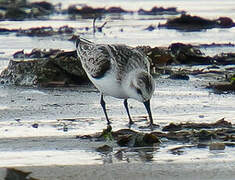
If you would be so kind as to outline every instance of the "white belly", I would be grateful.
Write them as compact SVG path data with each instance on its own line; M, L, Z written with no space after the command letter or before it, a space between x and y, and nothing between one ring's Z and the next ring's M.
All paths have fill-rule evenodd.
M89 79L92 81L92 82L99 90L101 92L105 95L112 96L117 98L124 99L128 98L128 97L125 92L122 86L121 85L116 79L113 74L107 73L104 77L97 79L96 79L92 77L88 74Z

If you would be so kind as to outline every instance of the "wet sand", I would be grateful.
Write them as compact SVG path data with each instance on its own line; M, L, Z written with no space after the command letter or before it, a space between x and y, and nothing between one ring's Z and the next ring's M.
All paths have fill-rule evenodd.
M203 162L188 162L174 163L170 162L162 163L125 163L113 164L91 165L62 166L26 167L18 167L18 169L28 172L33 172L30 177L32 177L44 180L63 180L67 179L74 180L88 180L92 179L103 180L110 180L114 179L121 180L127 180L125 179L134 180L138 179L141 180L153 180L157 179L162 180L191 180L189 179L198 180L204 179L209 180L222 180L220 179L229 180L233 180L235 175L235 170L234 172L235 165L234 161L222 161L224 160L212 161L208 160ZM5 169L1 168L0 171L0 178L3 179L5 175Z
M169 153L169 149L176 147L179 143L174 143L160 146L150 153L150 159L140 152L125 152L122 161L114 156L121 148L111 142L100 142L78 139L75 136L85 134L91 134L102 131L106 125L102 110L99 104L99 93L91 86L76 88L65 89L61 88L48 89L20 88L2 87L1 102L1 126L0 157L1 161L0 179L4 178L6 171L5 167L13 167L24 171L28 171L32 172L31 176L40 180L67 179L159 179L179 180L194 179L233 180L234 175L235 159L233 147L220 151L211 151L207 148L200 149L196 148L185 150L182 155L176 155ZM214 94L203 88L206 79L190 79L190 81L179 81L159 78L157 88L152 101L154 117L155 122L160 125L160 129L165 125L171 122L183 122L187 121L196 122L213 122L223 117L230 121L234 124L234 112L232 106L234 102L234 94ZM112 125L114 130L127 128L127 118L121 101L116 99L107 97L108 107L108 112L113 123ZM145 117L146 113L142 104L130 101L132 115L135 122L133 129L139 131L144 131L139 129L140 125L145 125L146 121ZM114 147L113 152L106 155L98 152L94 149L107 143ZM38 128L33 125L38 123ZM151 130L143 130L147 133Z

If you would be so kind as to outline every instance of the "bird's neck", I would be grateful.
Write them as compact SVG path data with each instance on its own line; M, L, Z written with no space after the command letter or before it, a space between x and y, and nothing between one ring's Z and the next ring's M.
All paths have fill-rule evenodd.
M126 74L127 75L123 78L122 85L124 91L128 97L132 98L133 92L131 91L134 91L134 82L136 79L137 74L141 71L138 69L134 70L133 70Z

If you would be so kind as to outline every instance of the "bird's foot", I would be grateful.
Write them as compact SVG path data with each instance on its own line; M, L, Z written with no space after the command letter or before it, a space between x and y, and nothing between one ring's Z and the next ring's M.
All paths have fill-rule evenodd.
M152 131L160 127L159 125L150 123L151 124L146 125L148 126L142 126L138 128L142 129L150 129Z
M159 125L155 124L152 123L151 125L151 122L148 126L151 130L152 131L160 127Z
M130 120L128 126L130 130L131 128L131 127L134 123L134 121Z
M107 126L109 126L112 122L108 120L107 121Z

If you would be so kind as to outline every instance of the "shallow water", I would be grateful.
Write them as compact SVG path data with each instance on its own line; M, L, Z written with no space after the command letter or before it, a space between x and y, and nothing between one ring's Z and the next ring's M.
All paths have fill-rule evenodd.
M87 164L114 163L121 162L112 155L108 156L95 152L94 147L100 144L77 140L74 135L89 134L101 131L106 127L106 121L99 103L99 92L90 86L86 86L75 88L63 88L41 89L0 85L0 152L1 166L59 165L64 164ZM0 28L26 28L42 26L51 26L56 28L66 25L77 28L77 34L81 34L93 41L100 43L123 43L133 46L141 45L160 46L168 46L174 42L180 42L193 44L216 43L235 43L234 35L235 28L227 29L214 29L197 32L180 32L175 30L159 29L148 31L144 29L150 25L157 25L166 21L167 16L140 16L139 15L121 15L121 20L111 16L96 22L100 26L104 21L108 21L102 33L92 34L92 29L85 31L85 27L92 27L92 20L86 19L75 21L68 20L68 16L60 15L51 16L48 21L0 21ZM154 121L162 127L171 122L213 122L223 118L235 124L235 113L234 109L235 99L235 94L216 94L203 87L214 78L207 80L191 76L189 81L177 81L161 77L156 79L157 85L151 102ZM166 7L176 6L180 10L185 10L191 14L214 19L220 16L227 16L235 20L235 1L231 0L221 1L217 0L205 1L182 0L138 1L96 1L92 0L87 4L97 7L120 6L126 9L135 10L140 8L149 9L155 5ZM73 42L66 41L69 37L54 36L50 37L35 37L17 36L13 33L0 36L0 71L6 67L13 53L23 49L28 52L35 48L55 48L67 50L75 49ZM222 158L226 160L234 160L234 152L232 148L227 148L223 151L217 152L211 152L206 149L193 149L181 155L168 154L168 149L178 145L176 144L165 147L160 147L150 153L152 161L184 161L213 159ZM107 96L108 113L111 119L113 130L127 128L128 119L122 101ZM146 124L146 113L143 104L129 100L131 114L135 122L133 130L144 131L138 128ZM124 161L147 161L141 153L136 151L124 153ZM207 48L201 49L205 54L212 55L222 52L234 52L234 47L222 47L218 48ZM64 8L70 4L78 1L71 0L65 1L53 0L54 3L62 2ZM31 126L36 123L40 126L37 129ZM117 146L113 153L118 151ZM83 0L79 3L87 2Z

